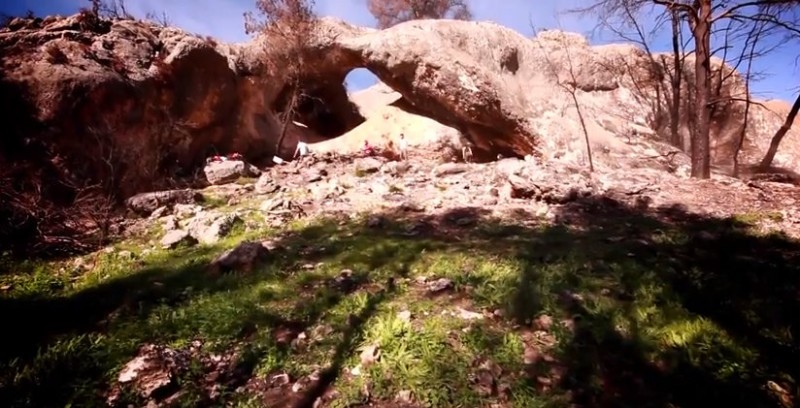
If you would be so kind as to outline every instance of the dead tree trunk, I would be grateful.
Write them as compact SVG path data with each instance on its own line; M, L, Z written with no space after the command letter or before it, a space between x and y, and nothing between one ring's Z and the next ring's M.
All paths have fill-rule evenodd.
M712 17L712 7L711 0L697 0L697 14L691 18L692 32L696 46L695 75L696 80L695 97L697 109L696 114L696 125L691 140L691 176L695 178L710 179L710 118L712 109L710 97L711 86L710 81L710 61L711 53L710 40Z
M683 145L679 133L680 111L682 75L682 59L679 34L680 26L678 11L674 9L671 10L672 30L673 64L673 74L671 78L672 96L670 108L670 131L671 143L675 146L682 147Z
M284 112L284 117L283 121L280 135L275 148L275 155L280 156L283 141L288 131L289 126L293 117L295 108L297 101L298 85L296 82L292 91L292 95L290 100L287 104L287 106Z
M763 169L768 168L771 166L780 144L782 140L791 128L800 109L800 95L799 93L793 105L782 126L778 130L773 137L767 152L766 153L759 166Z

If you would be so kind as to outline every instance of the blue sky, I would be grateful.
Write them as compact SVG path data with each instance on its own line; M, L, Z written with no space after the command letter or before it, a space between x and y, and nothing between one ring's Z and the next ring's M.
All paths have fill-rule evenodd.
M212 36L225 41L246 41L249 37L244 33L242 13L253 10L254 0L128 0L126 3L130 12L136 16L143 16L147 11L166 12L172 23L190 32ZM575 15L565 15L564 11L589 2L580 0L472 0L470 4L476 20L489 20L505 25L526 35L532 35L531 22L538 28L560 28L589 35L596 22L589 18L581 18ZM758 97L766 99L776 98L793 100L800 85L800 70L796 64L797 44L790 44L758 60L755 64L754 70L764 73L765 77L752 84L752 90ZM59 14L71 14L90 3L86 0L4 0L0 6L0 12L11 15L22 15L29 9L38 15ZM375 22L366 7L366 0L316 0L318 14L339 17L354 24L373 26ZM354 90L365 88L374 83L375 79L367 70L360 69L352 72L347 78L348 86ZM668 45L666 36L656 36L650 46L656 51L666 50ZM599 35L595 34L591 41L598 44L615 40L611 35Z

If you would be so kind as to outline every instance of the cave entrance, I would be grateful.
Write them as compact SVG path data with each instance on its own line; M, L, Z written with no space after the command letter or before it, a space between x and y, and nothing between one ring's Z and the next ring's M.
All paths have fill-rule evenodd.
M349 71L301 78L298 89L287 84L271 106L281 121L286 120L286 110L292 97L296 97L286 137L282 140L279 155L286 160L293 156L298 143L302 141L311 144L311 150L319 152L353 152L359 150L365 140L370 140L372 144L393 146L399 139L399 133L405 134L409 145L425 144L429 142L440 143L437 152L444 157L461 158L462 148L468 141L469 131L458 126L459 119L445 115L445 122L433 117L425 101L420 106L407 99L402 93L382 81L367 68L354 68ZM496 159L496 152L488 156L493 149L471 142L474 161L491 161Z
M273 101L271 107L281 124L289 123L285 137L281 142L279 156L287 159L292 156L298 142L317 143L340 137L360 125L366 120L357 103L352 100L352 95L377 83L379 79L365 68L357 68L340 75L312 75L301 78L297 87L292 83L286 84ZM289 111L292 99L294 98L293 108ZM284 122L289 118L291 122Z

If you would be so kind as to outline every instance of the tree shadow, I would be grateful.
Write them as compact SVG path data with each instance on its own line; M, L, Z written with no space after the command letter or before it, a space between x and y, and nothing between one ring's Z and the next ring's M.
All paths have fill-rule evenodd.
M686 213L676 208L660 208L645 211L601 197L583 199L566 208L562 215L573 227L589 231L602 231L620 250L630 254L633 273L623 273L619 292L613 295L621 309L615 313L627 316L630 322L648 323L637 316L636 304L641 297L650 296L645 289L658 285L660 289L653 304L662 309L668 332L671 309L683 309L698 326L709 320L719 329L687 328L683 339L676 339L657 357L641 344L646 335L635 324L622 331L608 312L591 311L577 302L569 302L568 312L582 319L566 357L577 373L594 366L604 383L592 393L586 391L585 374L577 376L569 386L575 389L579 400L592 406L663 406L671 404L682 406L708 406L712 404L751 406L774 406L776 396L767 392L769 380L778 384L794 399L800 364L798 358L797 329L800 317L790 311L800 306L800 243L781 234L759 235L749 230L747 225L735 219L717 219Z
M463 207L433 215L389 210L355 222L326 218L278 239L268 271L249 277L197 280L205 265L204 261L180 266L155 266L68 297L52 299L0 299L3 316L9 316L12 346L4 349L1 360L29 358L61 336L103 332L103 320L134 298L136 319L146 319L154 305L166 303L182 304L198 293L212 294L271 278L284 279L306 263L336 259L368 277L379 270L393 279L407 277L409 266L429 251L465 254L483 254L517 263L519 274L513 281L493 282L490 274L464 277L467 286L503 294L503 298L489 298L483 306L504 308L508 319L524 327L542 313L574 322L574 331L562 334L554 357L568 369L554 390L571 394L575 403L593 406L706 406L712 403L775 406L773 382L793 399L800 370L798 339L799 316L791 314L800 304L800 243L781 235L757 235L740 221L689 214L677 207L649 209L604 196L578 198L554 210L560 223L544 222L526 227L497 218L484 208ZM363 332L363 324L392 292L388 290L370 296L366 306L351 320L335 350L333 362L297 407L311 406L333 383ZM288 322L255 307L240 318L242 325L286 326L297 323L295 330L305 330L347 294L322 305L300 322ZM189 283L195 286L193 294L176 296ZM38 323L28 331L25 322ZM253 331L243 327L243 338Z
M209 262L222 248L206 247L180 250L158 263L141 267L130 266L138 271L71 294L52 296L21 296L0 298L0 313L6 317L5 328L10 334L0 354L0 365L11 370L44 358L46 366L28 369L39 370L34 377L13 386L4 386L0 395L5 407L25 402L25 406L50 406L62 404L71 398L73 380L80 382L96 380L104 384L104 371L132 358L140 344L124 344L131 340L124 339L107 354L89 356L93 337L107 335L122 321L136 321L134 338L136 342L161 341L175 336L176 322L152 316L157 310L177 309L202 296L213 296L269 281L282 288L297 291L296 301L280 314L264 310L257 304L244 307L235 314L235 321L225 322L229 327L211 328L210 332L224 332L245 343L265 328L273 333L273 340L282 359L291 358L288 348L295 337L319 322L320 318L346 298L348 294L372 283L368 276L357 276L345 287L328 290L331 283L323 277L310 274L302 280L305 287L284 287L282 282L299 273L298 260L311 260L304 251L306 247L290 239L276 241L277 249L272 252L267 265L252 272L235 272L219 277L210 273ZM345 341L336 355L348 353L359 332L355 324L345 334ZM87 350L57 351L55 356L45 357L58 342L65 340ZM268 350L252 350L243 367L251 372L246 366L264 355ZM362 323L374 309L376 300L371 298L363 315L353 320ZM262 290L259 296L265 302L275 299L279 295L270 290ZM94 389L89 394L87 404L96 404L102 390ZM304 233L318 239L329 227L321 225L315 234L313 228ZM381 267L389 258L373 258L369 264L373 267ZM10 381L16 373L10 371L0 377L0 384Z
M350 316L349 321L350 325L344 332L342 341L335 348L332 363L322 371L318 379L311 388L304 393L303 397L296 401L291 408L312 408L335 381L344 367L346 361L353 352L358 343L363 336L363 326L366 321L375 314L378 306L392 296L395 288L390 284L385 290L381 290L377 293L370 296L365 307L360 310L358 314Z

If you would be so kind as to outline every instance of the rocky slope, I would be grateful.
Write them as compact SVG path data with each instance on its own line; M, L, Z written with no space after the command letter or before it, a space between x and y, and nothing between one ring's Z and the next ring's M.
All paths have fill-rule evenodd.
M560 164L543 165L534 161L509 158L489 163L442 163L429 159L426 149L411 147L409 161L393 161L380 157L316 155L301 161L272 167L253 183L231 183L206 188L200 192L222 203L218 208L206 209L201 205L178 200L160 203L158 208L148 207L149 218L131 222L139 228L129 229L128 234L137 235L142 228L150 228L155 221L165 231L153 241L154 248L171 248L177 245L218 242L238 223L257 229L265 224L280 229L291 220L335 216L352 217L361 214L433 215L450 213L466 206L480 209L493 217L524 225L542 223L573 223L565 214L576 214L593 203L612 206L620 204L642 212L669 217L670 211L712 218L743 217L765 232L779 231L793 237L800 236L800 214L797 210L796 186L769 180L742 180L720 175L708 180L697 180L656 169L657 165L668 167L670 159L658 156L650 167L631 166L637 159L618 158L627 162L618 170L592 174L575 166Z
M521 157L530 154L545 160L555 159L585 165L587 160L578 113L568 89L575 92L600 167L621 168L619 158L678 157L666 170L677 171L686 157L661 142L669 126L659 95L665 72L641 50L629 45L590 46L582 36L549 30L531 39L492 22L412 21L383 30L356 27L335 19L322 18L307 43L307 62L301 79L302 97L282 150L274 151L281 127L277 114L292 91L284 71L272 69L272 62L291 57L282 46L266 46L271 39L259 38L244 44L222 44L168 27L132 20L100 20L86 12L65 18L17 19L0 32L0 51L3 55L0 87L4 108L0 118L10 129L0 148L0 164L6 172L0 178L8 202L55 202L55 207L72 206L88 189L122 197L174 185L176 179L194 177L208 155L241 152L250 162L265 162L273 155L290 156L300 138L314 143L353 131L352 140L383 135L390 139L403 130L363 124L365 114L349 101L343 83L350 70L365 66L401 97L377 116L388 119L400 111L429 118L426 124L404 129L422 145L435 138L433 149L458 151L462 144L469 143L478 161L494 160L498 154ZM715 163L727 165L742 122L742 103L729 100L716 110L712 135ZM781 119L755 105L749 124L745 160L759 156L767 137L780 125ZM736 95L742 86L735 77L720 89L720 95ZM778 165L798 165L784 152L778 156ZM19 208L1 211L6 219L19 217ZM797 134L791 133L784 144L797 145ZM684 110L692 110L690 97ZM689 126L680 124L685 135Z

